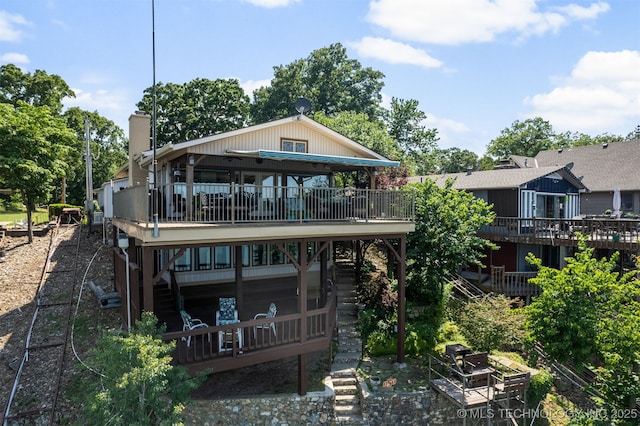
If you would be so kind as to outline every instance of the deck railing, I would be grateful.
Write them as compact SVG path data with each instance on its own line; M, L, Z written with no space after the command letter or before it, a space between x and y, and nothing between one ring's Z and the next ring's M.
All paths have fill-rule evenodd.
M529 279L537 276L537 272L505 272L504 266L491 266L491 286L492 292L499 294L503 294L508 297L524 297L528 299L529 297L537 295L541 293L541 289L539 286L529 283Z
M335 298L329 297L324 308L307 311L305 318L299 313L266 318L254 319L232 324L199 328L189 331L168 332L162 336L165 341L176 341L176 348L173 355L175 365L184 365L201 364L204 369L207 364L216 365L216 371L288 357L293 353L303 353L317 350L317 342L330 344L336 322L336 307ZM310 346L310 350L300 349L291 349L293 345ZM225 337L221 347L221 336ZM223 362L227 367L219 367ZM273 323L273 329L269 323Z
M220 223L267 222L286 221L295 222L361 220L395 220L408 221L413 220L415 212L415 198L413 192L398 190L377 190L346 188L268 186L231 184L194 184L189 187L185 184L175 183L160 186L158 190L158 214L159 222L197 222ZM123 189L113 195L114 216L142 223L152 222L151 192L147 186L141 185Z
M616 219L608 217L589 217L577 219L532 218L498 217L490 225L486 225L479 232L480 236L494 240L557 245L577 244L579 234L586 236L588 240L588 244L599 247L607 247L621 249L638 249L640 245L640 219Z

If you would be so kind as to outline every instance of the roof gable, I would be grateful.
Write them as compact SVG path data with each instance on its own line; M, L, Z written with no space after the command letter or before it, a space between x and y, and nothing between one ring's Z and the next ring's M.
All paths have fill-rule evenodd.
M299 115L210 136L198 139L164 146L156 152L156 157L188 153L208 155L227 155L231 151L239 152L272 151L282 151L282 140L289 140L305 144L307 154L320 156L354 158L388 161L385 157L309 118L303 115ZM149 162L152 151L144 151L145 162Z

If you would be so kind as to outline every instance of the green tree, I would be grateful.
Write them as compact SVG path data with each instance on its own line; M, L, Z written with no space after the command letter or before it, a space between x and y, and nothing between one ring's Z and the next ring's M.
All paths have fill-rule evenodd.
M591 136L583 133L573 132L564 132L556 136L556 144L551 148L565 148L591 145L624 141L623 140L622 136L619 136L604 134L596 136Z
M467 150L462 150L455 147L445 149L438 149L433 152L431 161L433 164L432 168L435 169L431 172L448 173L458 173L466 171L469 168L476 170L479 168L480 164L478 157L474 152Z
M484 155L479 161L479 169L482 170L493 170L497 164L497 162L489 156Z
M128 333L116 334L112 332L105 332L91 351L88 363L93 366L100 375L100 380L87 380L82 383L86 388L81 402L85 412L85 419L89 424L112 425L160 425L179 424L183 409L190 400L189 393L200 385L203 376L190 377L185 368L173 366L171 353L175 347L175 342L164 343L161 338L164 328L156 329L157 318L151 313L144 311L141 321L136 322L136 328Z
M637 270L622 274L615 272L618 256L618 252L609 258L596 259L593 255L595 249L587 247L583 238L579 243L579 249L575 256L567 258L567 266L561 270L542 266L542 261L531 254L526 259L539 269L538 276L529 281L541 287L542 292L526 309L527 318L526 325L532 339L542 344L546 353L553 361L563 363L570 360L577 366L599 364L597 388L603 393L606 402L620 408L625 408L633 398L640 394L640 374L637 369L640 356L640 331L637 326L640 322L640 283Z
M68 161L72 148L78 141L67 127L63 118L52 115L48 106L35 107L20 101L15 106L5 103L0 103L0 182L19 192L27 209L29 243L33 241L31 222L31 214L37 204L47 202L56 182L69 171Z
M437 129L428 129L422 124L426 118L426 114L418 109L419 102L416 100L407 100L399 99L394 97L391 101L391 108L383 114L384 119L389 135L395 139L404 155L405 164L409 163L410 168L418 174L424 174L428 173L424 168L424 163L428 164L428 160L429 154L437 148Z
M198 78L184 84L166 83L156 83L156 138L158 147L171 143L181 142L241 128L246 124L250 106L250 99L244 92L237 79L221 79L211 80ZM144 92L143 99L136 104L139 109L152 115L153 87L148 87Z
M452 189L453 181L448 181L444 187L438 187L432 180L428 179L423 183L413 184L408 188L416 193L416 229L407 237L407 298L430 307L434 330L438 330L444 315L444 301L447 276L458 271L459 267L465 264L480 264L483 257L482 249L494 247L490 242L481 238L476 235L482 226L491 223L495 216L488 204L482 200L474 197L470 192Z
M511 155L517 155L531 157L535 157L539 151L550 149L554 147L556 143L556 136L553 131L551 124L541 118L537 117L532 119L527 119L521 122L517 120L512 124L511 128L505 128L498 137L490 142L487 148L487 153L497 159L504 159Z
M254 124L297 114L294 102L300 97L306 97L311 103L313 112L322 112L326 115L330 116L342 111L352 111L365 114L371 119L379 117L384 74L367 67L363 68L359 61L348 58L345 47L338 43L314 51L305 59L299 59L289 64L274 67L274 76L269 85L255 90L253 94L254 102L251 106L251 120Z
M127 162L127 140L122 129L113 122L99 115L96 111L92 112L84 111L74 106L63 113L63 117L67 120L68 127L76 134L77 144L74 151L76 155L70 160L72 170L67 177L67 203L82 205L86 195L85 190L86 169L84 153L86 144L85 137L84 118L88 118L90 125L90 134L92 161L93 188L109 181L120 167Z
M15 106L20 102L24 102L34 106L47 106L54 115L58 114L62 111L63 105L62 100L66 97L75 97L75 93L71 90L67 84L60 76L47 74L44 70L36 70L34 74L24 73L16 66L12 64L0 66L0 103L8 103Z
M396 142L387 132L384 125L381 121L371 121L366 114L353 111L343 111L332 116L328 116L321 112L314 114L314 119L318 122L345 136L387 158L394 160L398 160L401 156L401 152ZM359 174L355 173L343 173L338 178L344 186L353 185L359 186L368 182L368 178L363 173Z

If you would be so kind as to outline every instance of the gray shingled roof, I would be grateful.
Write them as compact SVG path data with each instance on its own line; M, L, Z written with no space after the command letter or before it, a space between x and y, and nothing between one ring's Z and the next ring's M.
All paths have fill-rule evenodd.
M568 148L561 150L550 150L539 152L535 159L539 167L552 166L563 166L569 163L574 163L571 172L578 177L583 176L583 182L592 192L611 191L617 186L623 191L640 191L640 140L610 143L605 147L601 145L596 145ZM532 161L527 161L531 167Z
M573 174L562 166L561 167L553 166L554 167L528 168L520 168L502 169L486 171L474 171L470 173L461 173L421 176L411 177L408 179L409 183L417 182L421 182L428 178L435 180L438 185L442 186L447 179L456 179L453 188L467 190L482 190L495 189L518 188L527 183L534 180L553 173L557 173L564 178L570 181L579 188L584 187Z

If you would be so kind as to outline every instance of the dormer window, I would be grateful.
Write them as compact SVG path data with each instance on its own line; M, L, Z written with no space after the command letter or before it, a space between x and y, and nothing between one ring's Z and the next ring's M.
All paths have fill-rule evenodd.
M307 153L307 147L308 141L304 140L291 139L287 139L283 138L281 141L281 149L282 151L302 153Z

